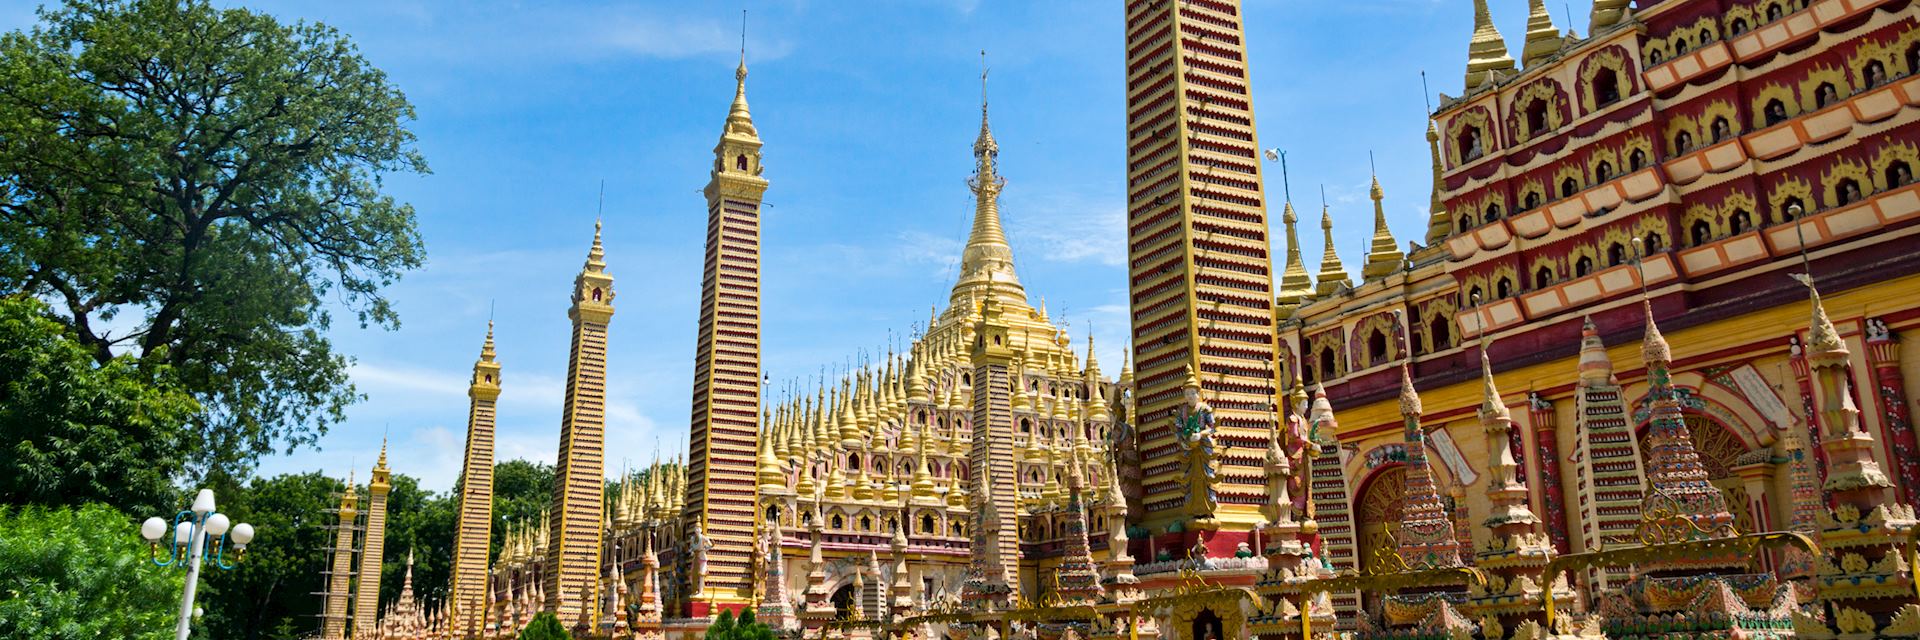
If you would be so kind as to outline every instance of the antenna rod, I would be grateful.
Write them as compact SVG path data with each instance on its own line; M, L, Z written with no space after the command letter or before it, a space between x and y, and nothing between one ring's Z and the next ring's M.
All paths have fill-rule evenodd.
M1428 114L1431 115L1433 111L1431 103L1431 93L1427 83L1426 73L1423 69L1420 73L1423 90L1423 101L1425 101Z
M983 111L985 110L988 102L987 93L987 82L989 70L987 63L987 53L983 48L980 52L981 60L981 81L982 101Z
M741 63L744 67L746 54L746 37L747 15L747 10L743 8L742 11L741 36L741 44L740 48L741 54Z
M1283 188L1287 202L1291 203L1290 190L1290 179L1288 175L1288 170L1286 160L1286 152L1281 149L1278 153L1282 167L1283 175Z
M604 208L604 201L605 181L603 177L600 182L599 191L598 202L596 214L596 218L598 219L603 216Z
M1369 149L1368 153L1369 155L1369 160L1370 172L1376 176L1377 176L1377 167L1375 163L1374 154L1373 150Z

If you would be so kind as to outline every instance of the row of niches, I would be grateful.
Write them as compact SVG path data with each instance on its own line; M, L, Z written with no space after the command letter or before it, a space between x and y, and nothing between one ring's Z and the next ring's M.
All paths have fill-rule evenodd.
M1726 38L1738 37L1761 25L1772 23L1809 6L1810 0L1751 0L1726 7L1719 16L1707 15L1692 21L1674 25L1661 34L1649 34L1642 46L1642 55L1648 67L1656 66L1669 60Z
M1797 77L1768 80L1752 95L1745 114L1729 100L1710 100L1690 113L1664 113L1665 158L1678 157L1747 133L1742 122L1753 122L1755 130L1784 124L1795 118L1834 105L1860 93L1912 75L1920 66L1920 28L1909 27L1887 43L1866 43L1855 51L1848 64L1852 74L1830 67L1812 66ZM1583 191L1649 167L1651 144L1636 130L1592 145L1587 152L1572 154L1550 170L1551 180L1540 179L1545 170L1517 180L1517 205L1500 189L1489 190L1471 201L1454 203L1454 233L1464 233L1507 216L1508 205L1516 215L1572 197ZM1905 185L1891 166L1884 184ZM1855 201L1869 191L1862 189L1836 190L1836 194L1850 193ZM1823 204L1834 206L1848 204L1847 198L1839 197ZM1862 82L1856 89L1852 78L1858 77Z

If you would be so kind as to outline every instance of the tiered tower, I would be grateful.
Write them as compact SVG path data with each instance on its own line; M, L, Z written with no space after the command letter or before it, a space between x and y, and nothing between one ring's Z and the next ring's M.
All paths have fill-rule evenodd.
M1834 510L1820 515L1821 544L1827 556L1817 562L1816 592L1829 613L1824 627L1801 637L1920 637L1920 606L1912 589L1916 576L1901 549L1919 524L1913 506L1893 502L1894 483L1873 458L1874 437L1861 427L1853 396L1848 347L1826 312L1810 274L1795 274L1809 289L1812 311L1806 354L1812 370L1816 415L1827 465L1826 489L1833 494ZM1796 629L1807 627L1810 621L1796 615Z
M1528 506L1528 487L1521 482L1522 465L1512 453L1513 423L1510 411L1496 386L1488 352L1488 343L1484 338L1479 346L1484 397L1478 413L1487 447L1488 480L1485 493L1492 508L1483 523L1490 534L1475 553L1475 565L1494 577L1493 585L1506 585L1505 589L1487 588L1471 593L1464 611L1479 618L1487 637L1503 637L1503 630L1529 626L1533 638L1545 635L1541 613L1543 590L1564 584L1540 585L1546 567L1556 553L1550 538L1539 529L1541 521ZM1570 597L1574 594L1562 586L1553 595Z
M1011 397L1015 382L1011 378L1013 353L1001 306L990 283L981 307L981 320L973 348L973 434L969 462L975 470L973 495L976 512L972 552L978 560L973 567L980 572L977 583L971 576L965 586L970 599L994 605L1005 605L1019 584L1016 571L1020 557L1018 537L1008 533L1007 521L1016 513L1018 498L1012 446L1013 434ZM978 184L993 179L991 153L984 154ZM991 146L991 137L983 135L982 140ZM992 197L983 190L982 199Z
M1406 458L1403 517L1397 552L1409 565L1420 567L1453 567L1462 565L1460 544L1452 522L1438 491L1426 455L1426 432L1421 423L1423 404L1413 385L1409 366L1404 360L1400 366L1401 382L1400 411L1404 421L1404 439Z
M1584 321L1578 370L1579 376L1575 400L1579 484L1578 491L1583 548L1588 550L1639 543L1634 533L1640 522L1640 512L1645 482L1636 435L1628 414L1623 390L1614 376L1611 361L1590 317ZM1625 572L1601 570L1596 576L1602 589L1622 578Z
M545 609L554 613L564 623L573 623L596 602L604 512L604 428L608 324L614 312L613 277L605 271L600 222L596 222L593 243L581 273L577 277L569 311L572 327L567 384L556 467L555 495L549 510L550 541L547 545L547 566L545 576Z
M1092 604L1103 594L1098 573L1094 566L1088 541L1087 520L1083 492L1086 487L1085 473L1078 455L1074 455L1069 467L1065 528L1066 542L1061 562L1055 572L1055 593L1069 602Z
M1182 386L1189 367L1197 374L1216 414L1216 427L1226 439L1257 441L1276 416L1270 402L1276 381L1270 253L1240 8L1238 0L1194 0L1175 2L1134 0L1126 8L1130 295L1137 374L1144 494L1144 522L1155 528L1189 515L1175 457L1173 416L1182 404ZM1247 530L1263 521L1263 473L1258 458L1225 460L1217 518ZM1228 549L1241 538L1215 536Z
M1642 350L1648 379L1647 406L1649 412L1647 476L1649 489L1641 508L1643 514L1654 512L1660 515L1642 517L1687 520L1696 529L1719 535L1731 534L1733 520L1724 495L1712 485L1693 443L1692 435L1682 416L1681 405L1670 374L1671 350L1655 322L1650 300L1643 300L1646 329Z
M687 576L690 583L703 585L699 593L690 593L691 615L704 616L716 605L736 609L751 604L757 434L761 403L760 238L762 198L769 184L761 175L761 141L752 122L745 97L746 63L743 53L736 75L736 94L715 151L715 163L705 190L708 214L705 261L695 362L685 515L711 537L714 547L708 551L707 576Z
M353 571L354 543L358 510L357 506L358 498L353 479L350 473L337 509L337 522L334 528L335 536L334 545L331 549L331 567L328 572L327 590L323 592L322 635L323 640L341 640L346 638Z
M461 485L459 491L458 523L450 581L449 607L451 614L450 624L457 634L467 635L477 633L487 605L484 600L488 579L489 549L491 537L496 403L501 391L501 365L496 362L491 320L480 356L474 365L469 387L470 407Z
M391 490L390 471L387 465L386 445L383 440L381 453L371 475L365 525L365 530L354 593L352 634L358 638L367 638L377 632L376 625L383 565L387 502L387 498Z

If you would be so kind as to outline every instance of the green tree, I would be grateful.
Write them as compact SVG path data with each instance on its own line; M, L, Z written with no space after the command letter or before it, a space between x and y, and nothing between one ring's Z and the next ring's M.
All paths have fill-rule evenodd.
M537 526L542 516L548 512L554 491L555 473L551 465L519 459L495 463L493 511L495 520L492 532L490 559L496 559L505 539L507 525L520 526Z
M705 640L775 640L776 636L769 626L756 621L754 612L750 607L742 611L737 622L730 612L723 610L714 623L707 630L704 636Z
M392 479L392 489L388 499L388 525L381 593L383 607L398 599L404 576L409 551L415 556L413 583L416 598L423 606L436 607L444 601L450 576L453 545L457 531L457 513L451 495L431 492L420 488L417 479L406 475L395 475Z
M171 637L185 576L180 570L159 568L148 563L148 553L132 519L104 505L92 504L77 509L31 506L20 508L0 507L0 637L57 640L108 638L159 640Z
M343 483L316 472L254 479L246 489L220 492L221 510L237 521L249 522L256 528L256 539L233 572L209 571L200 584L200 596L205 612L202 623L211 637L225 640L294 639L319 633L320 600L313 594L324 590L329 547L334 543L328 527L336 523L336 516L328 511L337 506Z
M101 501L131 514L166 515L175 496L171 481L183 462L182 428L199 408L190 395L173 386L168 366L120 356L99 365L62 325L45 317L45 306L30 297L0 297L0 503L64 505Z
M571 635L552 612L541 612L534 616L518 636L518 640L571 640Z
M336 300L363 326L398 327L397 315L380 291L424 260L413 209L382 192L385 175L427 170L404 123L415 117L412 105L344 36L330 27L302 22L288 25L247 9L217 9L207 0L68 0L42 12L36 28L0 35L0 292L17 291L52 302L52 316L67 326L96 362L106 366L120 354L174 366L176 379L204 405L190 439L196 466L244 474L261 454L314 443L358 396L346 374L349 363L326 338Z

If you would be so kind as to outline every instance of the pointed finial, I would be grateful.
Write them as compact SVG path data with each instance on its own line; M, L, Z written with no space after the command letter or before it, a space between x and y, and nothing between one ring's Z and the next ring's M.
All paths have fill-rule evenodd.
M1644 359L1649 362L1671 362L1671 349L1656 324L1646 281L1646 277L1643 264L1646 252L1643 241L1638 237L1631 240L1637 254L1633 262L1639 279L1646 330L1642 350Z
M1323 210L1321 225L1324 236L1324 250L1318 277L1317 293L1321 296L1328 296L1338 291L1339 287L1349 284L1344 268L1337 255L1332 234L1333 224L1328 206L1325 201L1324 186L1322 184Z
M489 319L481 353L481 360L485 362L493 362L496 355L494 337L494 321Z
M1483 417L1510 418L1510 411L1501 399L1501 395L1496 386L1491 366L1489 352L1490 340L1484 331L1480 336L1480 356L1483 379L1483 403L1480 411Z
M983 121L987 110L988 100L987 83L989 68L987 64L987 53L983 48L980 52L981 62L981 86Z
M1551 58L1558 53L1564 41L1564 37L1555 26L1543 0L1529 0L1529 15L1527 31L1523 46L1522 62L1525 67L1530 68Z
M1510 56L1505 42L1492 21L1486 0L1474 0L1474 18L1475 26L1469 46L1469 56L1464 84L1466 89L1471 90L1492 80L1498 73L1513 70L1514 62Z

